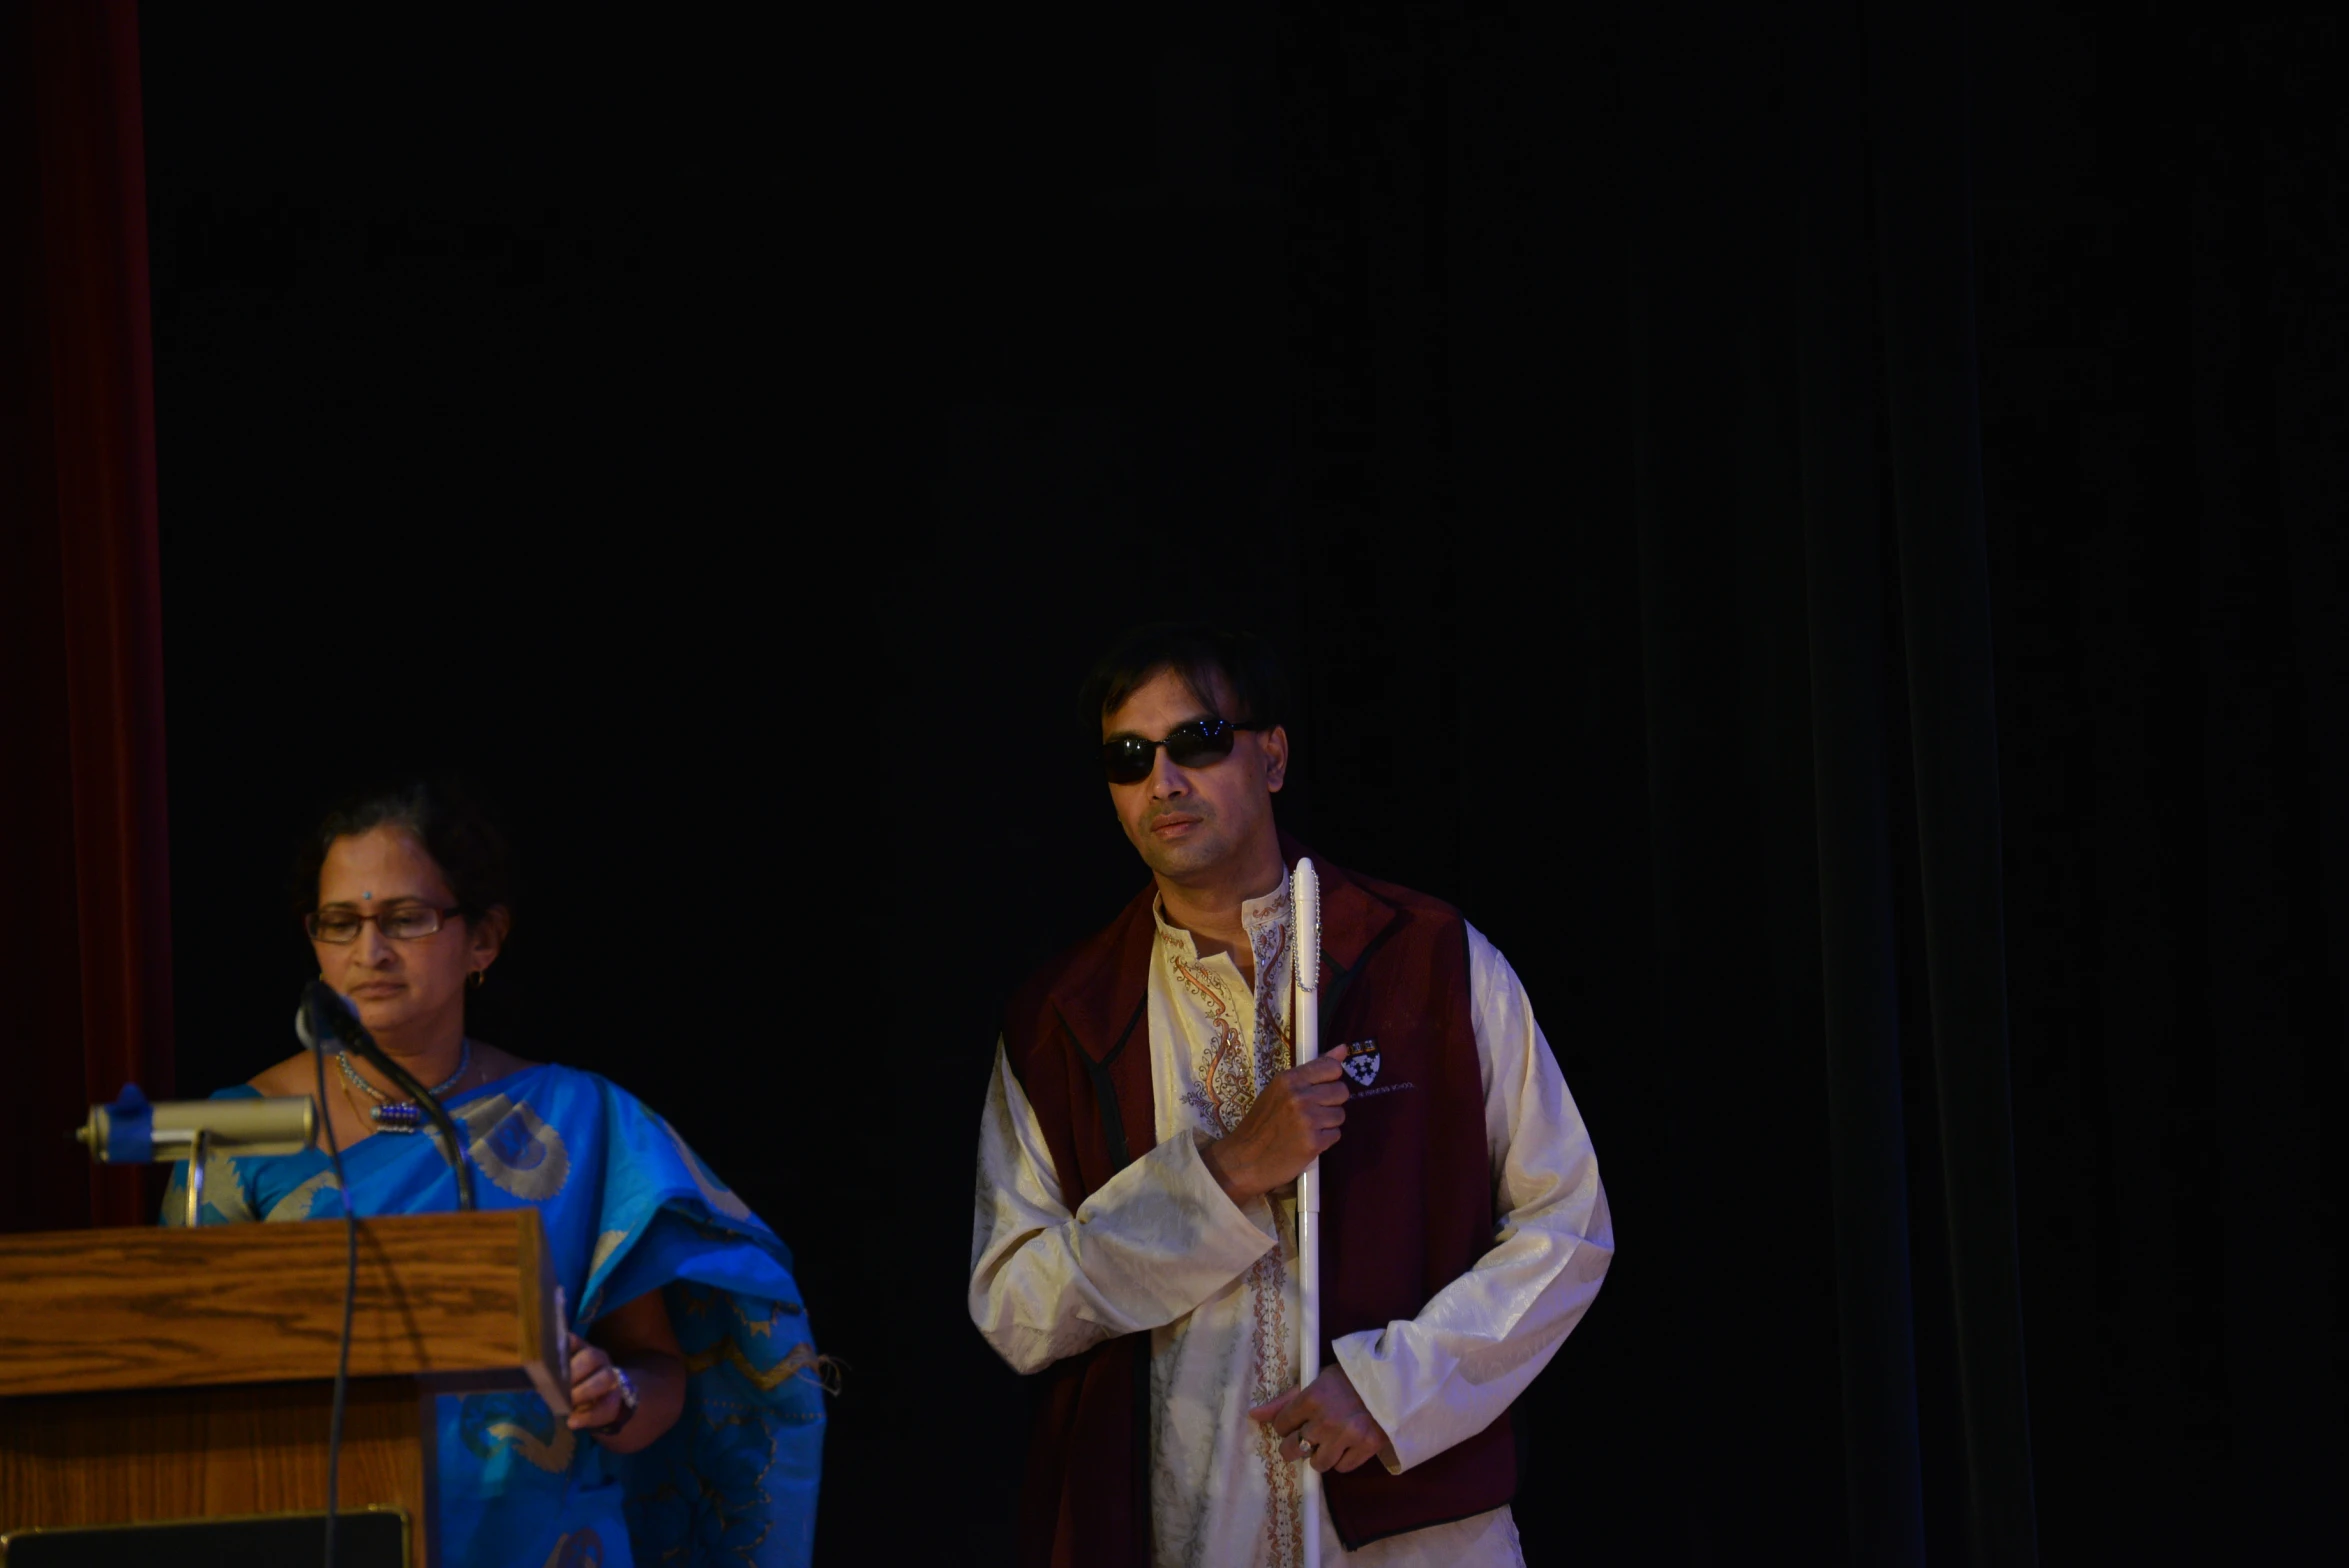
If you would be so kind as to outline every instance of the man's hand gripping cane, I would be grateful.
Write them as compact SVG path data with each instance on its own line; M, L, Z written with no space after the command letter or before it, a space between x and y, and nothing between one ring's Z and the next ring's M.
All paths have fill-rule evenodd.
M1342 1367L1333 1365L1323 1370L1309 1387L1284 1394L1247 1412L1250 1419L1269 1424L1282 1438L1280 1456L1288 1462L1307 1457L1317 1470L1349 1472L1378 1456L1392 1462L1395 1457L1391 1439L1367 1409ZM1302 1446L1303 1441L1312 1443L1309 1453Z
M1225 1137L1202 1144L1201 1153L1208 1170L1234 1204L1243 1207L1258 1197L1286 1191L1313 1160L1338 1141L1345 1114L1343 1107L1351 1091L1342 1072L1344 1048L1273 1076L1237 1129Z

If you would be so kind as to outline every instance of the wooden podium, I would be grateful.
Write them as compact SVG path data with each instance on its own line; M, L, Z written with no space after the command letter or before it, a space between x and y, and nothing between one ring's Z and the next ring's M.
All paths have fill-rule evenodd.
M323 1511L331 1405L346 1281L345 1226L337 1220L177 1229L121 1229L0 1236L0 1536L29 1529ZM361 1220L350 1370L339 1478L340 1509L399 1508L410 1518L410 1568L434 1565L435 1395L528 1385L568 1407L563 1330L536 1209Z

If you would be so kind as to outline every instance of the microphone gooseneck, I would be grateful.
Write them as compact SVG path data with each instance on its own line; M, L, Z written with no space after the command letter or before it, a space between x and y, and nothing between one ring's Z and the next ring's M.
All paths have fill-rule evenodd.
M418 1106L440 1134L442 1151L455 1172L459 1210L472 1213L476 1207L472 1172L464 1154L466 1144L454 1120L429 1090L377 1044L347 1001L321 979L306 985L297 1017L297 1032L307 1049L322 1053L330 1040L377 1067Z

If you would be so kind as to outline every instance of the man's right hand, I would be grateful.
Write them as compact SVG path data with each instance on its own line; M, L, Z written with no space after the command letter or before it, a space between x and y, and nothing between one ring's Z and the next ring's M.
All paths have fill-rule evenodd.
M1235 1205L1243 1206L1294 1181L1310 1162L1338 1140L1350 1089L1340 1067L1346 1051L1342 1048L1271 1078L1236 1132L1204 1144L1200 1151L1210 1173Z

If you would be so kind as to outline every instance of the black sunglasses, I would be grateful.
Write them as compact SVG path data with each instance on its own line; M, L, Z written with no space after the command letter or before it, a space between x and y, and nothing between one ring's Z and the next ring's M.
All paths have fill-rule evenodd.
M1232 752L1238 731L1259 727L1212 717L1190 721L1173 728L1162 741L1153 741L1129 734L1102 743L1101 754L1105 776L1110 783L1129 784L1148 778L1154 768L1156 750L1163 745L1170 759L1179 767L1195 767L1221 760Z

